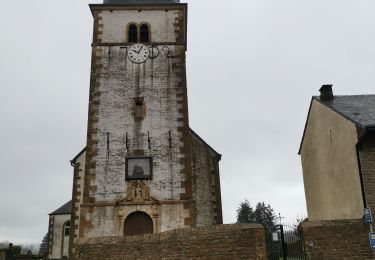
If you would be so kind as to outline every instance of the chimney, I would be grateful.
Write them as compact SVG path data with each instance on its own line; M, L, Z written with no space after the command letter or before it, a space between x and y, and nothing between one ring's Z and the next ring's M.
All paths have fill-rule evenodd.
M333 85L324 85L320 88L319 92L320 90L320 99L324 101L329 101L334 99L332 88Z

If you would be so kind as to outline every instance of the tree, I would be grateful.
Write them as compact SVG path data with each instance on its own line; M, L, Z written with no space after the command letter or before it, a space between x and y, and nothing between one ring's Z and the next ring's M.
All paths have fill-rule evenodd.
M237 223L254 223L255 221L254 217L254 213L253 209L250 204L249 201L245 200L244 202L241 202L239 207L237 210Z
M48 232L43 238L41 243L39 247L39 255L43 255L47 252L48 240Z
M257 205L254 213L255 217L255 222L261 224L262 224L266 231L270 232L274 232L276 229L276 216L271 206L269 205L266 206L264 202L259 202Z
M9 249L11 253L13 256L17 256L21 254L22 248L20 245L13 245L11 242L9 245Z
M237 210L237 223L257 223L262 224L266 231L271 232L275 231L276 229L276 216L274 213L274 211L270 205L266 206L264 202L261 202L257 203L255 211L247 200L243 201L245 202L241 202L239 207Z
M293 228L295 232L295 233L302 234L302 224L307 221L308 221L308 219L304 217L297 217L295 224L294 223Z

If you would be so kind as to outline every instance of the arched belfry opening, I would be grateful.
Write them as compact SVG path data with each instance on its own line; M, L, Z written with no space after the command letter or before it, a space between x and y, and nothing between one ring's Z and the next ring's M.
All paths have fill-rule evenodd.
M131 43L135 43L137 42L138 34L138 29L136 24L130 24L128 27L128 42Z
M142 43L146 43L150 42L150 32L149 25L145 24L141 24L140 29L140 42Z
M127 217L124 224L124 235L126 236L130 236L148 234L153 233L153 222L150 216L144 212L139 211L129 214Z

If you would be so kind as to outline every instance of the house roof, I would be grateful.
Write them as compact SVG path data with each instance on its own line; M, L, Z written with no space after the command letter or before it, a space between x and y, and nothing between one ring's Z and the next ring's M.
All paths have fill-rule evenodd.
M49 214L50 215L60 215L71 214L72 206L72 201L70 201L68 202L56 210Z
M178 3L181 1L177 0L104 0L103 3L104 4L155 4L172 3Z
M322 100L316 96L312 98L335 111L354 123L358 126L362 128L371 127L375 126L375 95L348 95L344 96L334 96L334 99L330 100Z
M375 95L335 95L333 99L329 100L323 100L318 96L313 96L311 101L307 119L306 122L302 139L300 144L299 155L301 152L302 146L304 139L311 108L311 106L314 100L331 109L345 118L357 125L357 127L364 129L373 129L375 126Z

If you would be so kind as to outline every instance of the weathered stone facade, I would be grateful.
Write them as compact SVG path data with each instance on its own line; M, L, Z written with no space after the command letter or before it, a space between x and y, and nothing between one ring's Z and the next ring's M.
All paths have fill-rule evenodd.
M80 237L92 237L114 235L119 235L123 232L122 222L130 212L140 210L154 216L155 232L194 225L194 217L191 184L191 180L186 93L185 68L185 45L177 45L181 28L186 27L179 23L185 23L185 5L176 5L167 12L164 8L142 8L147 10L138 11L139 7L110 7L102 5L91 5L95 21L94 40L89 112L89 119L84 193L79 230ZM150 24L153 41L174 43L166 46L175 58L170 58L164 55L141 64L135 64L126 58L126 48L122 48L116 43L124 43L125 30L130 22L138 23L145 22ZM141 182L150 188L154 201L147 200L141 205L134 203L128 205L122 201L132 183L125 180L125 160L126 156L151 156L153 160L153 179ZM140 121L135 120L132 113L135 98L143 98L146 109L144 119ZM171 138L171 145L167 138Z
M305 243L306 253L309 260L351 260L356 259L360 260L371 259L375 259L374 254L370 248L368 235L369 233L369 226L363 223L363 220L346 220L324 221L309 221L302 225L303 235Z
M162 233L131 237L108 237L85 239L80 240L77 245L77 259L83 260L110 259L114 260L133 259L247 259L266 260L267 256L264 231L262 226L257 224L244 224L242 225L220 225L197 228L181 229Z
M196 226L203 226L210 225L213 223L219 224L223 223L222 215L221 200L220 182L218 164L221 156L205 143L195 132L191 130L192 150L192 160L193 182L193 193L196 206Z
M87 146L72 162L74 173L71 222L70 255L76 255L76 244L83 239L117 236L124 236L126 218L137 212L144 212L152 219L152 234L177 229L218 224L222 223L219 165L221 156L189 128L186 77L186 36L187 4L143 4L141 5L90 5L94 20L94 24L87 140ZM130 24L147 24L150 29L150 43L145 44L149 50L157 51L157 55L140 64L134 63L126 56L131 45L128 41L127 32ZM151 158L152 177L134 180L127 179L126 170L128 158ZM139 116L139 102L143 110Z
M187 17L187 4L144 4L132 4L123 0L121 5L100 4L90 5L94 20L87 137L87 146L70 162L74 168L72 202L66 217L70 222L69 257L77 256L76 247L79 242L111 236L122 237L133 227L126 220L133 219L140 227L135 230L148 229L136 234L157 233L172 230L222 224L222 215L219 167L221 156L189 127L186 75ZM129 58L129 50L135 44L129 40L129 28L133 23L138 29L147 24L149 39L140 45L150 51L150 56L143 62L137 63ZM50 222L48 258L52 259L68 255L66 237L62 235L63 227L55 217L51 217ZM149 161L149 175L130 179L128 165L130 159L137 160L143 159ZM142 214L148 221L144 227L139 220L137 213ZM61 232L59 238L64 240L63 247L58 247L57 232ZM138 31L137 38L142 34Z

